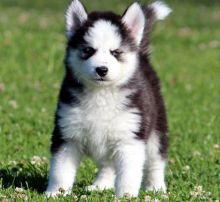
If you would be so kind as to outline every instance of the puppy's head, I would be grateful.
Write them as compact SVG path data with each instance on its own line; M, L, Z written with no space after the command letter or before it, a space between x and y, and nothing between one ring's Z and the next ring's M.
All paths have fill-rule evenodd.
M86 86L102 87L103 86L119 86L125 84L130 79L138 65L138 51L144 30L145 22L145 16L139 4L137 3L132 4L125 12L123 16L120 16L110 12L93 12L89 14L86 11L84 7L79 0L73 0L66 12L66 23L68 44L66 60L68 71L68 73L72 74L82 83Z

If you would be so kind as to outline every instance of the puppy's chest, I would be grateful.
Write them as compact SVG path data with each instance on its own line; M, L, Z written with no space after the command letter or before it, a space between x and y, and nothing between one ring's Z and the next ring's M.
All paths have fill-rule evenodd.
M79 141L83 145L89 148L90 146L95 147L103 145L109 147L119 141L125 139L133 138L135 132L139 131L140 121L140 117L138 109L126 107L129 103L128 95L132 93L127 90L125 91L101 91L93 93L88 93L78 96L79 104L73 106L62 104L57 114L61 117L58 124L61 126L62 130L63 137L68 139L70 138Z

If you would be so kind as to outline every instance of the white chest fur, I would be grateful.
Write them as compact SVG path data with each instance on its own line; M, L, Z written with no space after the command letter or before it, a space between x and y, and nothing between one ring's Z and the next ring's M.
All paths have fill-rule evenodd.
M109 153L122 143L126 141L132 141L135 136L134 132L136 132L139 130L140 122L140 117L138 109L125 107L129 101L127 96L133 93L128 90L108 90L110 89L93 92L85 92L84 94L77 97L80 101L79 104L76 104L73 106L60 103L60 109L57 114L61 117L58 124L62 128L62 132L63 138L68 139L72 139L78 142L84 151L88 152L92 156L95 158L102 158L109 155Z

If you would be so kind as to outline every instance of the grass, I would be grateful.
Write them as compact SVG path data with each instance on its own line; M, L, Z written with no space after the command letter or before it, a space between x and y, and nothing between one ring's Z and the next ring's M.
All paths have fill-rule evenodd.
M152 61L161 79L164 94L168 111L170 131L170 142L169 163L167 169L166 179L168 184L168 195L158 193L145 193L141 191L138 201L143 201L151 197L151 201L215 201L220 199L220 141L219 137L220 115L220 61L220 31L219 27L220 15L220 4L218 0L209 1L203 0L179 1L169 0L168 2L174 10L173 14L164 22L157 24L153 33L152 42ZM1 0L0 7L0 129L0 201L46 201L42 193L45 189L47 182L50 136L53 125L53 118L59 87L63 74L63 61L65 45L63 13L68 1L55 1ZM91 183L96 171L96 166L89 160L84 160L77 175L77 180L71 196L65 198L61 197L54 201L114 201L115 199L111 191L89 193L84 190L85 186ZM110 9L121 13L131 0L123 1L116 0L101 2L97 0L84 1L89 10L96 9ZM130 201L126 198L121 201Z

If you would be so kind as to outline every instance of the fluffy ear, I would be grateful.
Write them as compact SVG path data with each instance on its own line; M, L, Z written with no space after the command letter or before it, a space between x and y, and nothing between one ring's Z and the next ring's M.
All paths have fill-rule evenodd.
M145 16L141 7L137 2L135 2L128 8L122 18L122 19L124 23L130 31L131 33L131 35L135 41L137 45L139 45L143 37L143 35L145 24Z
M66 21L67 37L69 38L74 35L75 32L82 24L87 18L88 16L86 11L84 7L80 1L78 0L73 0L69 6L66 12Z

